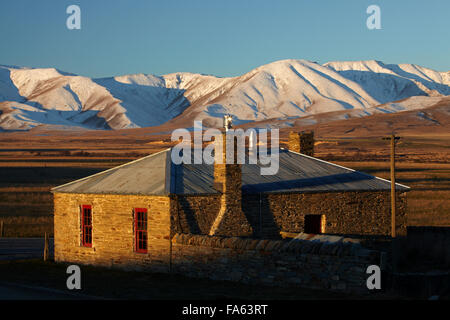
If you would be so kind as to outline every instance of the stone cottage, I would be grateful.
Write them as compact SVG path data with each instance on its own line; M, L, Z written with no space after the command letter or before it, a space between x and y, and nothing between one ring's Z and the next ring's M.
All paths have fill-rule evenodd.
M259 164L172 164L169 149L52 189L54 196L54 220L55 260L101 265L148 266L156 270L166 270L172 261L172 240L176 234L203 235L207 237L244 237L248 239L281 239L280 233L300 233L342 235L372 235L389 236L391 227L390 212L390 182L386 180L321 160L313 157L314 149L313 135L309 133L291 133L289 137L289 149L279 149L279 171L276 175L261 176ZM408 187L397 184L397 235L406 235L406 192Z

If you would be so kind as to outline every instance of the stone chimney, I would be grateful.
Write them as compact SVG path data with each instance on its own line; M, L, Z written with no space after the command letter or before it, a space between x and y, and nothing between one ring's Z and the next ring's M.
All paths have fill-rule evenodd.
M222 154L216 154L214 166L214 188L221 193L220 205L220 209L210 229L209 235L232 236L251 236L253 232L251 227L242 209L242 165L237 163L237 148L235 138L233 133L222 133L221 140L214 143L222 144ZM234 144L234 150L230 150L226 151L227 145ZM229 157L227 164L227 154L233 161Z
M300 132L289 132L289 141L288 146L289 150L300 153L310 156L314 157L314 132L312 131L307 132L304 131Z

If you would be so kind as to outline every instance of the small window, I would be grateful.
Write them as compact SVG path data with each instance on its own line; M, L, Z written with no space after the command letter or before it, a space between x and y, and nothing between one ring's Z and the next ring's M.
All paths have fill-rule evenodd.
M92 247L92 209L90 205L83 205L82 208L81 220L82 242L82 246L88 247Z
M304 222L304 232L310 234L320 234L325 233L325 216L316 214L317 215L305 215Z
M135 232L135 251L141 253L147 253L147 209L143 208L136 208L134 212Z

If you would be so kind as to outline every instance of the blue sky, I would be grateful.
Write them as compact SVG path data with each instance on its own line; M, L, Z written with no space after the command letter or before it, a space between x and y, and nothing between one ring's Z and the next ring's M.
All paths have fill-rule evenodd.
M375 59L390 63L414 63L442 71L450 71L450 0L345 0L341 1L331 0L226 0L157 0L86 0L80 1L50 0L1 0L0 5L0 64L36 67L55 67L61 70L87 76L98 77L135 73L150 73L159 75L179 71L185 71L226 76L240 75L258 66L281 59L306 59L323 63L334 60L356 60ZM71 3L81 7L81 30L67 30L66 25L66 9ZM366 26L367 15L366 10L372 3L381 7L381 30L368 30Z

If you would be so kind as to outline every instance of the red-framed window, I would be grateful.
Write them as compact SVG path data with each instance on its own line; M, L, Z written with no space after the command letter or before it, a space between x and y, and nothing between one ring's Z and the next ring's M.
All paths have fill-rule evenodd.
M141 253L147 253L147 208L135 208L134 213L134 218L135 228L134 226L135 234L135 251Z
M81 210L81 224L82 242L82 246L88 247L92 247L92 207L89 205L82 205Z

